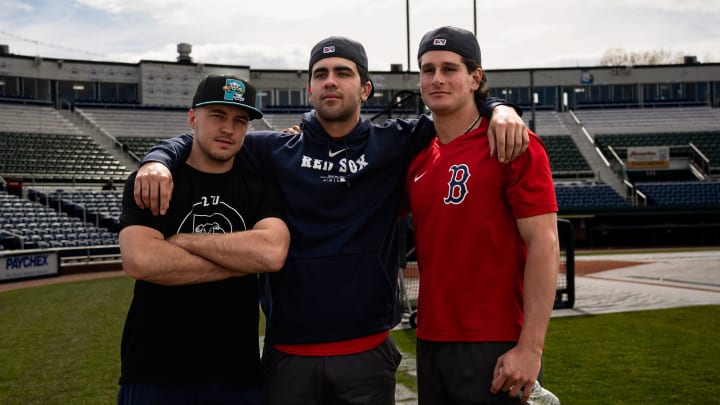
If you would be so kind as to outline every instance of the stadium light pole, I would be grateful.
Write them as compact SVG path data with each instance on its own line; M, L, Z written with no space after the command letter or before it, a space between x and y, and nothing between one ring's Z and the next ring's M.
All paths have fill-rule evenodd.
M535 96L534 73L534 69L529 69L530 81L530 95L531 109L530 130L534 132L536 127L535 123L536 115Z
M473 32L477 39L477 11L476 0L473 0Z
M410 72L410 28L409 5L409 0L406 0L406 25L407 55L407 59L406 72Z

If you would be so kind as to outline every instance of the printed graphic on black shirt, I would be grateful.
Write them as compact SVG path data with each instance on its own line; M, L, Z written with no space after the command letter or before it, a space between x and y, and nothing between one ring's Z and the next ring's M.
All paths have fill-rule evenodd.
M234 208L222 201L219 195L202 196L199 202L195 203L188 214L184 217L176 233L194 233L221 234L247 230L245 221L241 214Z

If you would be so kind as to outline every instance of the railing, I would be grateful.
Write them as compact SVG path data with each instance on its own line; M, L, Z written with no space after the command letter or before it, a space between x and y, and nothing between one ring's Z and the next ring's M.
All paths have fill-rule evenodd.
M0 230L0 235L5 234L6 234L18 239L20 246L20 250L24 249L24 235L19 234L6 230Z
M624 179L626 176L625 170L626 166L622 158L618 154L612 146L608 146L607 148L611 155L610 168L620 177L618 178Z
M95 264L110 264L121 263L121 255L119 249L119 245L101 245L95 246L65 248L60 248L56 249L60 254L60 267Z
M119 245L95 245L92 246L36 248L27 250L22 248L16 249L0 250L0 257L11 255L22 254L36 252L57 252L60 259L60 266L96 263L119 263L121 258ZM0 231L0 233L7 233L17 236L7 231Z
M705 178L710 177L710 160L702 152L698 147L691 142L689 145L689 162L695 165L695 167L703 173Z
M573 308L575 301L575 252L573 228L571 222L565 219L558 219L557 223L560 242L561 268L558 275L555 300L554 305L554 309L569 308Z
M123 149L123 144L115 137L99 125L90 117L83 111L79 108L75 106L74 112L86 123L90 126L97 130L105 136L110 139L116 148Z
M417 91L404 90L399 92L395 96L394 101L391 102L385 107L380 111L371 116L370 121L373 121L378 118L386 115L391 119L393 110L400 108L408 101L413 100L418 100L420 97L420 93ZM420 114L415 107L414 112L415 114L420 115Z

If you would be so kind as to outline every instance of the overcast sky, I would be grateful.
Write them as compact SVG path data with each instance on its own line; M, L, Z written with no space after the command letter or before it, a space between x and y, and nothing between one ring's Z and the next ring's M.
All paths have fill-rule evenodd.
M202 0L191 1L171 0L0 0L0 44L8 45L11 53L46 57L138 63L141 59L176 61L178 42L191 43L193 62L244 65L259 69L306 69L310 49L319 40L332 35L348 36L363 43L368 53L371 70L387 71L394 62L408 67L406 0L230 0L224 1ZM443 25L453 25L473 31L473 4L477 5L477 30L485 69L586 66L597 65L607 49L619 48L629 51L665 50L678 55L695 55L700 62L720 62L720 0L484 0L409 0L410 40L410 67L417 71L415 55L420 37L428 30Z

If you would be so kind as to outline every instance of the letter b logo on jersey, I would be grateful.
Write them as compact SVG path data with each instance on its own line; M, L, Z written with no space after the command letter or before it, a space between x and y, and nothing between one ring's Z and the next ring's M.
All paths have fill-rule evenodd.
M468 193L467 184L470 174L468 166L464 164L450 166L449 170L451 173L451 177L448 183L449 188L448 194L444 199L445 204L458 204L462 203Z

